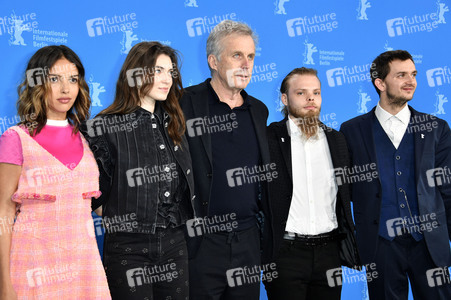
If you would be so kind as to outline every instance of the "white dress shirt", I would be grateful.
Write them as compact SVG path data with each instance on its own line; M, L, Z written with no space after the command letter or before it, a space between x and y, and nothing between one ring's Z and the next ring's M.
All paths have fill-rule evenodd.
M400 111L396 115L392 115L381 107L378 102L375 112L375 114L384 131L390 139L396 149L398 148L407 129L410 119L411 113L407 105Z
M332 161L328 144L324 131L318 127L318 136L307 139L293 121L289 118L287 123L288 131L291 136L291 150L293 182L293 194L285 231L308 235L315 235L329 232L338 227L335 210L338 187L335 179Z

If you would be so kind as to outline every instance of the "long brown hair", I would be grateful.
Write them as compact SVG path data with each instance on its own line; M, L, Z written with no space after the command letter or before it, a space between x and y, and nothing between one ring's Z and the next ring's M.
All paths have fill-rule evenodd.
M173 82L166 100L160 102L165 110L170 115L170 121L168 127L168 131L169 135L175 144L180 144L185 130L185 119L179 103L183 90L181 78L178 65L178 53L170 47L157 42L142 42L135 45L129 52L121 69L116 86L116 91L114 101L110 106L99 113L100 115L107 114L129 114L136 110L141 104L141 99L140 95L147 95L153 86L154 68L156 64L157 57L162 54L169 56L172 62L173 70ZM130 72L139 69L144 74L140 85L136 82L131 84Z
M84 78L85 74L84 68L78 56L69 47L62 45L54 45L41 48L30 58L26 69L25 78L18 88L18 94L17 109L21 120L18 125L26 125L31 136L38 134L46 124L47 118L48 98L51 92L51 85L47 78L48 72L58 60L64 58L75 65L78 71L79 92L73 106L67 113L67 118L69 122L73 127L73 134L77 133L80 127L80 123L89 119L91 102L89 94L89 88ZM39 82L33 74L36 71L39 75ZM27 126L30 124L34 124L37 126Z

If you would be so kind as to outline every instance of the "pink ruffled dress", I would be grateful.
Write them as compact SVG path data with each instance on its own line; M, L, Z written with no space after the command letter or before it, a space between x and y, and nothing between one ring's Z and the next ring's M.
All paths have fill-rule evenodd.
M73 136L70 125L63 127L51 126L47 124L39 134L32 138L25 129L17 126L12 127L2 136L0 144L0 161L23 165L17 190L11 199L18 204L18 211L12 234L11 259L10 267L13 286L19 299L111 299L106 277L102 264L95 237L93 221L91 214L91 198L100 196L98 181L99 174L96 162L86 140L79 134ZM18 141L21 146L17 147ZM4 151L10 149L9 153Z

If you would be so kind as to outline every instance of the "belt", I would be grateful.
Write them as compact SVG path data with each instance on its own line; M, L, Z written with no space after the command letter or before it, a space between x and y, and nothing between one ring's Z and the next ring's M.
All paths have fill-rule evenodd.
M315 235L304 235L296 233L290 232L285 232L283 238L286 240L299 242L308 245L322 245L327 243L328 242L340 240L344 237L341 236L343 235L338 232L338 228L332 231L327 233Z

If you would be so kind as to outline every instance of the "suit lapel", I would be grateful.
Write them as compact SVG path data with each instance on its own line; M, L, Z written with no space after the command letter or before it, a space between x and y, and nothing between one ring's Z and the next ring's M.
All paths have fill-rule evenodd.
M414 138L415 160L415 172L416 182L418 182L421 169L421 164L423 156L424 157L423 153L426 142L431 143L433 143L432 139L431 141L432 134L426 132L421 130L416 130L414 133ZM418 112L409 106L409 108L411 111L411 117L409 126L412 125L410 124L418 126L423 124L419 122L413 122L416 114L418 119Z
M374 107L373 110L369 113L364 116L362 121L360 124L361 135L363 143L364 144L371 162L376 164L377 166L377 159L375 146L374 142L373 125L373 121L377 121L374 111L376 111Z
M277 134L277 140L281 150L282 154L283 157L291 180L293 179L292 174L291 143L291 138L288 131L288 119L284 119L278 123L276 134Z
M267 143L266 134L266 120L262 120L263 115L256 111L255 106L251 105L249 107L250 113L254 126L259 146L260 152L261 152L262 164L266 164L270 162L269 161L265 161L269 158L269 151Z
M324 125L323 123L320 123L320 127L324 130L326 137L329 149L331 156L333 167L334 169L343 165L344 165L344 162L339 162L340 158L338 154L342 151L337 145L335 138L335 133Z
M195 102L192 102L193 106L194 115L199 117L197 118L202 118L206 116L208 117L209 115L209 96L208 92L203 92L200 96L196 96L196 98ZM202 143L209 159L210 163L212 162L211 138L210 134L202 134L200 137L202 141Z

